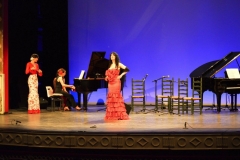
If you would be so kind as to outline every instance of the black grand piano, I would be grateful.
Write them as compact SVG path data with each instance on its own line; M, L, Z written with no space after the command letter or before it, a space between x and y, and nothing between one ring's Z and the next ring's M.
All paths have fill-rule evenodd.
M86 112L87 110L88 98L88 94L101 88L107 88L107 82L104 80L105 76L105 72L108 68L109 62L109 60L104 58L106 53L107 52L92 52L92 53L88 69L86 77L82 79L76 78L74 78L74 84L76 93L77 91L78 97L78 105L81 106L81 94L83 94L83 108Z
M220 78L215 78L215 74L217 73L226 66L234 60L240 55L240 52L230 52L230 53L223 58L224 59L209 62L200 66L190 73L191 81L191 85L194 77L198 78L202 78L202 94L207 90L211 91L216 94L217 102L217 111L220 112L221 110L221 97L222 93L227 93L231 95L231 107L230 111L237 111L236 104L237 98L237 94L240 93L240 79L229 79L228 77ZM235 101L235 107L233 104ZM192 89L192 84L191 87Z

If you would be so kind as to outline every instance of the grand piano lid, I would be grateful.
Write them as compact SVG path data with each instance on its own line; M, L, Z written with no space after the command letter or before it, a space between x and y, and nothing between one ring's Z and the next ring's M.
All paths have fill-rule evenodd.
M109 60L105 59L104 57L106 53L107 52L92 52L92 53L88 69L87 73L86 78L96 78L98 76L104 76L109 64Z
M220 60L214 60L216 61L211 61L204 64L200 66L190 73L190 77L200 77L204 74L207 69L208 71L208 69L213 67L215 63L216 63Z
M223 68L233 61L234 60L240 55L240 52L230 52L230 53L223 58L224 59L209 62L203 65L202 65L196 69L192 72L191 71L190 77L204 77L211 78Z

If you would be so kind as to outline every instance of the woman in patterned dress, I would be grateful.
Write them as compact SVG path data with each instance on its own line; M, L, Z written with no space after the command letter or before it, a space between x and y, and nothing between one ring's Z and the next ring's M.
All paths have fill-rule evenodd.
M31 61L27 63L25 73L29 75L28 80L29 93L28 96L28 113L31 114L35 114L40 113L40 105L39 101L38 86L38 77L36 76L42 76L42 70L39 69L39 64L38 66L37 62L39 58L38 54L32 54L30 60Z
M120 80L129 70L126 66L121 63L118 55L116 52L112 52L110 56L109 67L105 74L106 75L105 80L108 81L108 87L107 104L106 102L107 107L106 111L105 120L125 120L129 119L128 115L126 112L126 110L123 98L121 92L121 82ZM123 69L123 71L120 75L120 69Z

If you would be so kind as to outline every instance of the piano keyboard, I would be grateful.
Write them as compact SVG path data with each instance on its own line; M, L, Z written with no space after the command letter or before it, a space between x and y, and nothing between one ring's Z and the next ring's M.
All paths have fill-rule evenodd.
M226 89L240 89L240 87L226 87Z

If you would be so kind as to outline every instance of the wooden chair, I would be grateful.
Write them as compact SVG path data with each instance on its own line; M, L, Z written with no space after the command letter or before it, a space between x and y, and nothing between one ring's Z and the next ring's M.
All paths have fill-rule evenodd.
M51 105L52 111L55 111L56 103L57 102L59 102L59 108L61 108L63 103L63 97L62 99L63 95L59 93L54 93L52 87L50 86L46 86L47 96L47 97L51 99Z
M66 99L63 95L62 97L62 102L60 110L61 110L65 107L66 101ZM56 87L56 76L53 80L53 93L55 93ZM63 79L63 80L65 84L65 79Z
M162 78L161 87L161 94L157 94L155 97L155 109L157 110L160 108L157 106L161 105L160 106L161 113L164 109L167 109L169 113L170 111L170 106L169 97L173 96L174 90L174 78L164 77Z
M179 77L178 79L178 83L177 81L178 87L178 93L179 94L168 97L170 98L170 109L173 114L175 109L176 111L177 109L177 113L179 116L181 110L183 114L184 112L184 97L188 97L188 78L185 80L181 80Z
M183 105L184 103L184 110L185 110L187 114L189 110L190 109L191 112L191 114L194 114L194 112L200 112L201 115L202 113L202 105L203 107L202 98L203 94L202 89L202 78L200 77L193 77L192 80L192 97L185 97L183 98L184 102ZM188 101L189 102L190 100L190 107L189 109Z
M145 82L147 75L142 79L140 80L136 80L132 78L132 90L131 101L131 105L132 111L134 111L134 107L136 104L141 105L143 106L142 110L141 110L136 113L140 112L144 112L148 109L146 109L146 105L145 88Z

